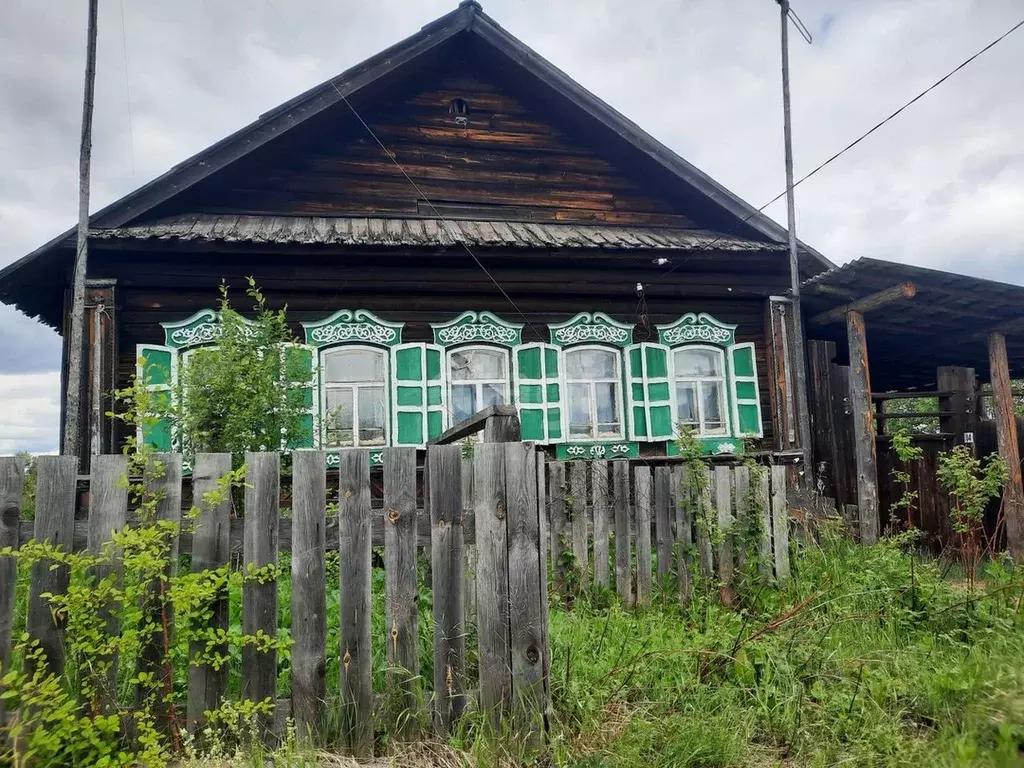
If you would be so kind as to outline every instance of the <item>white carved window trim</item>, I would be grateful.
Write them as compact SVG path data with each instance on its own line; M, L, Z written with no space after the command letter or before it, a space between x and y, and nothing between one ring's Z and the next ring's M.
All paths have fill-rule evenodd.
M561 366L563 417L563 440L569 442L596 440L625 440L626 420L624 397L624 377L622 349L610 345L596 344L581 344L562 348L561 353ZM569 358L574 352L598 351L614 355L617 372L615 376L598 379L572 379L569 374ZM618 412L619 430L614 434L593 434L598 431L596 385L602 383L612 383L615 388L615 400ZM572 434L571 430L572 384L590 384L590 405L591 435L586 437Z
M670 382L671 386L670 393L674 421L677 429L682 423L679 412L677 385L683 382L695 384L697 412L698 418L696 434L701 437L726 437L732 434L730 421L731 405L730 388L731 376L726 349L714 345L688 343L674 346L669 349ZM677 373L675 360L678 353L699 350L711 352L719 357L721 376L706 376L682 375ZM721 395L720 405L723 427L715 430L708 430L705 423L702 390L702 382L719 382Z
M447 380L447 398L450 422L454 427L458 422L455 413L454 387L459 386L473 385L478 403L482 402L482 390L484 385L500 385L503 389L505 404L512 402L511 392L512 362L510 348L496 345L484 344L473 344L445 349L445 372ZM505 377L501 379L454 379L452 368L452 356L458 353L480 350L499 354L504 362Z
M378 448L391 445L391 422L390 391L393 384L391 377L391 356L387 348L372 345L343 343L321 348L317 360L319 368L320 422L320 445L326 447L365 447ZM383 378L379 383L361 382L328 382L327 359L331 354L349 351L367 351L379 355L383 361ZM327 410L327 392L332 389L351 389L353 393L353 442L337 446L329 445L328 436L330 416ZM359 409L359 389L382 387L384 396L384 427L383 442L370 444L363 446L360 440Z

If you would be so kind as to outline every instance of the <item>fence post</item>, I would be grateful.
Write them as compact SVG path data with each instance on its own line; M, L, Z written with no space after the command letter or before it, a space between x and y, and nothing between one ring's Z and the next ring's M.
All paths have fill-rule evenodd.
M34 539L39 542L47 542L67 553L73 550L74 519L76 496L76 477L79 461L77 456L39 456L37 460L37 488ZM63 620L54 615L48 599L41 596L46 593L57 594L66 592L69 581L68 566L54 566L50 561L39 561L32 566L26 627L31 641L38 641L45 658L45 663L50 673L59 676L64 668Z
M571 504L571 515L572 547L575 563L580 579L581 584L585 583L588 575L588 511L586 485L585 464L579 461L569 463L569 480Z
M686 472L703 472L702 488L694 490L693 504L696 511L694 516L699 560L700 575L706 579L714 578L714 567L713 548L710 533L710 529L715 516L714 501L714 490L713 486L714 478L710 467L703 465L699 467L687 468Z
M173 524L175 529L169 542L163 579L155 578L146 587L145 612L140 622L151 624L155 628L149 636L143 639L136 666L137 672L146 673L161 681L162 693L150 705L157 711L158 727L166 733L175 727L173 705L173 669L164 649L173 647L173 607L167 596L167 580L177 573L179 536L177 528L180 524L182 499L181 487L182 471L182 458L180 454L159 453L152 456L144 469L143 478L145 498L155 503L153 518L157 521ZM135 699L137 710L147 706L146 701L155 694L155 690L141 683L136 686Z
M652 583L651 512L651 472L648 466L639 466L634 468L634 488L636 516L636 601L638 605L646 605L650 603Z
M593 537L594 572L594 582L596 586L610 587L609 517L608 512L608 465L606 461L595 461L590 464L591 474L593 516L594 520Z
M119 580L122 571L121 550L108 548L113 534L122 530L127 525L127 485L128 461L126 455L95 455L91 462L90 500L87 547L89 554L95 557L108 554L111 561L91 568L91 576L96 584L111 576ZM115 652L98 657L99 663L90 675L101 711L108 713L116 709L118 656ZM116 639L120 634L120 619L112 605L103 605L100 618L105 620L107 637Z
M371 757L373 753L371 618L371 508L369 466L369 451L365 449L347 449L340 452L339 473L339 528L341 609L340 613L341 645L342 742L349 753L357 757Z
M676 533L676 557L679 585L679 597L681 605L688 606L692 597L692 581L691 574L693 535L692 501L685 492L683 481L685 467L676 467L671 470L670 503L675 509Z
M23 461L16 457L0 457L0 548L19 548L19 531L23 493L25 467ZM0 678L6 673L10 662L13 619L16 599L17 565L14 556L0 556ZM4 701L0 699L0 727L6 720Z
M670 522L674 514L671 508L671 496L670 487L671 479L670 468L666 466L659 466L654 468L654 508L657 562L657 579L659 591L664 599L667 579L672 569L673 536Z
M447 734L453 722L459 718L464 708L464 686L465 644L462 589L463 539L461 500L461 447L457 445L430 445L427 450L427 490L431 521L432 586L434 599L434 725L438 734Z
M478 627L480 698L480 709L490 715L492 724L497 728L500 716L510 707L512 691L511 662L509 651L509 564L505 461L505 444L485 443L476 447L474 453L474 498L478 559L477 580L482 598L478 607Z
M565 566L566 536L568 525L566 513L565 480L565 463L560 461L548 462L549 477L548 496L550 515L551 555L552 566L555 576L556 586L560 595L564 597L567 580L567 575Z
M323 736L325 724L326 670L326 577L325 559L326 539L326 455L324 451L298 450L293 453L293 524L291 566L292 570L292 603L291 610L293 643L291 669L292 713L298 738L305 743L315 743Z
M733 468L732 478L735 519L734 525L737 532L733 538L733 545L736 567L743 571L747 568L748 561L748 547L750 543L746 534L750 530L749 517L757 513L750 508L750 473L748 467L741 465Z
M760 531L760 537L758 542L759 570L762 576L771 577L773 570L773 516L771 510L770 481L770 472L763 467L755 481L757 485L756 491L758 503L757 513L761 516Z
M714 493L718 533L720 541L718 548L718 573L720 584L720 598L723 605L731 605L733 601L733 551L732 528L733 524L731 468L726 466L717 466L714 470Z
M624 606L632 606L634 601L631 580L631 552L629 511L629 466L628 461L621 460L612 462L615 534L616 590Z
M419 683L419 652L417 566L416 449L398 447L384 449L384 521L387 647L388 684L391 691L402 699L407 714L399 727L399 738L411 740L417 735L418 718L410 715L421 705L416 693Z
M779 465L771 466L771 506L775 568L776 579L781 586L788 581L790 574L789 549L788 508L786 485L786 467Z
M277 640L278 599L276 570L278 558L278 533L280 489L280 455L276 452L247 452L245 458L247 469L247 481L245 491L245 514L243 520L243 634L252 637L263 634L273 641ZM258 703L267 700L275 704L277 676L277 648L262 649L247 642L242 649L242 695L244 699ZM273 740L274 713L258 715L256 726L259 737L268 746ZM272 569L270 574L262 574L266 568Z
M231 500L229 491L212 506L204 501L206 494L218 491L221 479L232 471L232 456L227 453L197 454L193 474L193 504L200 508L193 535L191 567L193 572L213 571L227 567L230 551L230 522ZM217 709L226 690L227 672L226 665L216 670L212 664L196 660L210 653L222 655L228 651L224 643L216 643L209 650L205 639L195 639L189 645L189 677L186 716L189 732L198 732L206 721L205 712ZM228 629L229 607L226 585L211 601L212 617L207 628L215 632Z

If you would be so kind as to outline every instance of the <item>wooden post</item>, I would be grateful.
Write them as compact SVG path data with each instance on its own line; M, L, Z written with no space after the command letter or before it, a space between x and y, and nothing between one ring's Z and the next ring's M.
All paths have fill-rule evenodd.
M874 410L871 395L870 376L864 315L856 310L847 312L847 330L850 358L850 399L853 412L855 437L855 455L857 471L857 495L859 511L861 544L869 545L877 543L879 532L876 441Z
M107 549L114 533L121 531L127 525L127 485L128 463L127 456L118 454L93 457L90 484L90 505L88 523L88 553L94 557L106 556L110 560L91 569L91 574L96 584L111 576L119 580L122 571L121 551ZM116 709L118 654L101 654L90 675L94 689L94 694L102 712L109 713ZM101 618L105 619L107 636L112 638L120 636L120 620L112 605L106 605L100 608Z
M66 552L73 552L76 481L78 456L41 456L37 458L37 484L36 513L33 538L40 542L48 541L51 545L60 547ZM38 641L49 672L58 676L64 671L63 620L55 615L45 594L60 594L66 592L69 581L68 566L55 566L46 560L32 564L26 630L31 640Z
M355 757L373 757L371 615L371 509L369 455L368 449L347 449L340 452L339 473L339 549L341 566L340 575L340 627L342 719L342 742L346 751ZM457 493L454 500L456 507L461 507L461 498ZM462 455L460 446L452 446L457 456ZM461 589L457 589L459 596L461 608Z
M937 369L937 387L939 391L953 393L939 399L939 410L947 412L952 412L953 416L941 416L940 421L940 431L953 435L953 445L961 445L966 443L965 436L969 433L973 435L976 429L976 415L974 410L975 372L973 368L954 366L942 366ZM972 451L975 445L971 441Z
M564 596L567 579L564 554L567 543L568 524L566 512L565 473L565 463L557 461L548 463L549 478L548 497L550 516L551 559L557 590Z
M770 471L763 468L755 480L756 486L757 513L760 517L760 537L757 545L759 572L762 576L770 577L773 572L773 521L770 490Z
M692 499L684 498L685 490L683 483L685 468L676 466L671 472L670 500L675 512L676 538L676 555L679 584L679 599L681 605L688 606L692 597L692 562L693 530Z
M638 605L648 605L651 599L652 583L651 515L652 493L652 480L650 467L646 466L634 467L634 477L636 520L636 601Z
M25 471L24 461L15 457L1 457L0 462L0 548L18 549L19 544L19 533ZM12 652L11 645L17 581L17 564L14 556L0 556L0 678L7 672ZM5 724L4 701L0 699L0 728Z
M427 448L427 491L431 522L431 548L434 630L434 727L439 735L447 734L464 709L465 645L462 586L463 544L461 477L461 445L432 445Z
M988 335L989 357L999 452L1007 466L1008 478L1003 490L1003 512L1006 526L1008 549L1016 562L1024 561L1024 495L1016 421L1005 339L1002 333L994 332Z
M206 494L216 492L219 487L219 480L232 470L232 457L229 453L197 454L193 474L193 498L196 505L203 505L196 521L192 542L192 572L223 569L229 562L231 498L227 493L215 506L204 505L203 500ZM219 708L227 683L227 669L224 664L219 668L196 659L210 653L227 654L226 644L215 644L211 650L204 639L191 641L189 652L190 662L186 716L189 732L199 731L206 722L205 712ZM213 631L228 630L229 616L228 592L225 586L214 598L210 607L213 613L208 627Z
M278 633L278 588L276 575L258 575L263 569L276 568L278 557L278 530L280 487L280 455L275 452L246 453L247 478L245 498L243 561L243 633L247 636L256 636L261 633L276 641ZM273 704L276 699L277 667L277 651L273 648L265 651L251 643L242 647L242 695L244 699L258 703L268 699ZM259 736L265 744L272 744L274 714L258 715L255 724Z
M629 465L626 460L610 462L613 469L613 493L614 503L616 590L623 605L628 607L634 605L634 598L631 580L631 550L629 494Z
M305 744L318 745L325 728L326 664L326 575L325 560L326 538L326 455L323 451L300 450L293 452L293 524L291 564L292 572L291 614L293 643L291 665L292 714L298 739ZM390 467L390 460L385 460L385 485Z
M521 429L518 415L493 415L486 419L483 432L483 442L519 442L521 438Z
M787 499L786 476L786 467L778 465L771 466L771 509L775 573L777 581L780 585L784 585L788 582L790 575L789 548L789 511Z
M714 486L715 512L720 540L717 553L718 574L720 585L720 599L722 604L728 606L734 602L733 582L734 566L732 529L733 525L731 468L727 466L716 466L714 470Z
M710 469L707 465L693 468L685 468L686 472L694 471L704 473L703 490L694 492L693 504L700 572L702 577L709 579L714 577L714 568L713 547L710 535L710 530L715 520L714 491L714 476Z
M736 567L742 571L746 569L748 562L748 549L750 542L746 541L743 534L750 529L749 522L750 516L756 513L750 508L750 476L749 467L740 465L733 468L732 473L732 480L735 517L735 527L741 533L733 538L733 546Z
M610 587L610 569L608 495L608 465L606 461L598 461L590 463L592 494L593 520L593 540L594 582L596 586Z
M571 509L572 548L576 567L582 583L586 581L588 573L588 522L587 517L586 466L584 462L577 461L569 464Z
M659 590L664 598L667 580L673 566L673 537L671 527L671 522L675 516L675 512L672 507L671 480L671 469L666 466L659 466L654 469L654 509L657 561L657 578Z

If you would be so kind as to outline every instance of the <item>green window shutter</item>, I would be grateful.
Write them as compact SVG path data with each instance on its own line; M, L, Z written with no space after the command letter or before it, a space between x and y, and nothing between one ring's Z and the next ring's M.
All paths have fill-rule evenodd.
M284 446L286 450L301 448L313 448L318 445L317 424L319 420L319 391L317 351L314 347L302 344L284 344L282 354L282 360L285 380L288 387L287 397L291 403L301 406L304 412L290 433L285 436Z
M446 421L445 413L444 373L442 363L443 349L437 345L412 343L392 346L392 444L421 447L444 431Z
M547 344L534 343L520 346L515 349L514 386L520 417L522 440L545 444L562 441L562 389L560 365L560 348Z
M662 441L672 439L674 432L669 364L669 349L663 345L650 343L633 344L625 349L627 376L627 398L629 417L629 434L631 439L641 441Z
M730 378L733 419L733 435L737 437L763 437L763 429L759 389L756 368L754 343L735 344L729 348Z
M156 451L163 452L171 452L173 445L173 423L169 416L174 388L177 383L178 363L176 350L164 346L143 344L137 346L137 376L142 382L148 392L152 393L153 406L150 414L140 414L136 437L140 446L145 445Z

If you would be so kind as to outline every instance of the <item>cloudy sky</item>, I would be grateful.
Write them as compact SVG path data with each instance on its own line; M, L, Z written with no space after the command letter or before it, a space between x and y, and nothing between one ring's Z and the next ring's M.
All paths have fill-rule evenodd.
M95 211L289 98L408 35L456 5L455 0L101 0L92 198ZM1024 33L1021 29L798 190L799 235L838 263L867 255L1024 283L1024 87ZM777 4L765 0L484 0L485 10L515 35L697 166L757 207L775 196L783 186ZM792 58L797 175L806 172L1024 17L1021 0L795 0L794 6L815 37L811 46L794 36ZM0 5L0 266L6 265L72 225L77 211L77 154L85 41L85 0L1 0ZM57 446L59 341L56 334L9 308L0 306L0 455L18 449L49 451ZM781 201L767 211L781 222L786 214Z

